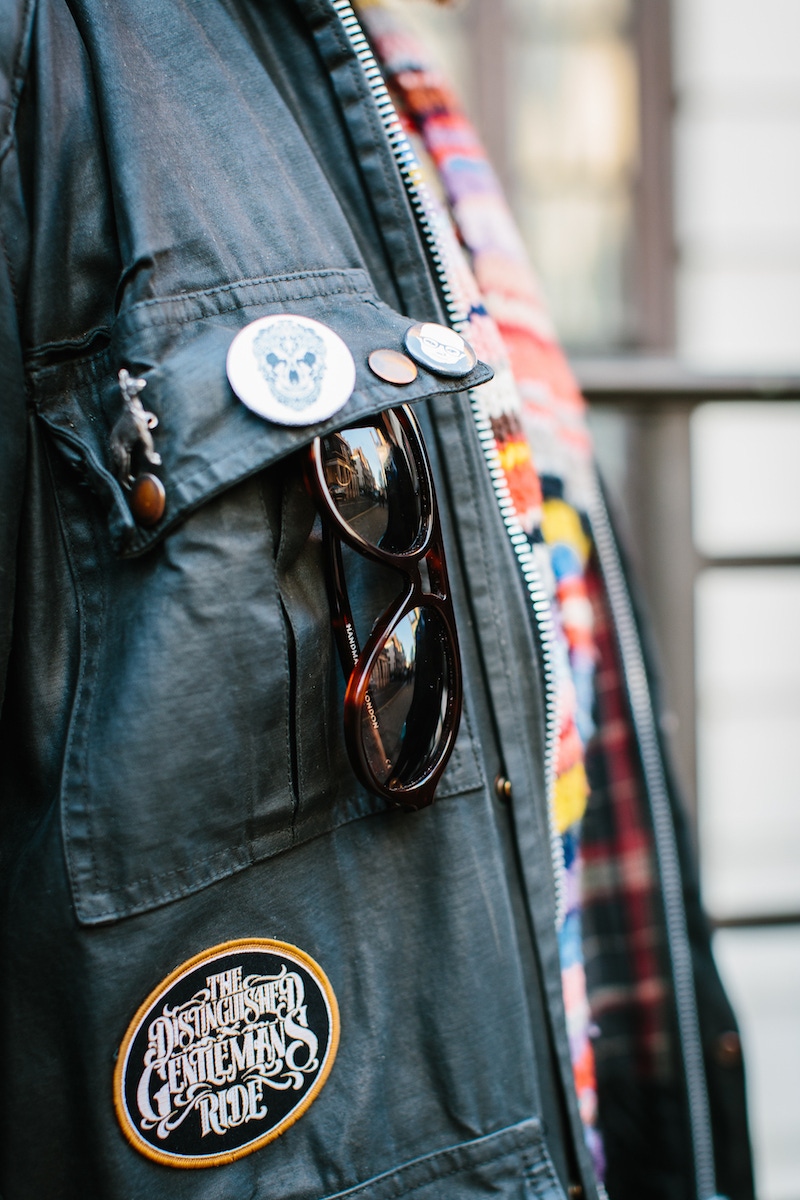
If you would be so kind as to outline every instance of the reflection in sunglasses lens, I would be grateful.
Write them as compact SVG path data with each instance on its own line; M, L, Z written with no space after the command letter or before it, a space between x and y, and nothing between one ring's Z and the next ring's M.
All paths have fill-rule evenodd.
M369 688L361 719L361 735L366 755L373 773L381 783L396 782L409 785L421 778L435 755L444 732L444 721L450 684L447 651L447 633L439 615L432 608L415 608L405 615L392 630L370 675Z
M358 536L370 544L392 553L404 553L411 549L420 533L422 521L418 473L403 429L392 412L382 415L383 426L369 425L333 433L322 439L324 471L329 493L342 517ZM384 430L387 426L391 431L391 438Z

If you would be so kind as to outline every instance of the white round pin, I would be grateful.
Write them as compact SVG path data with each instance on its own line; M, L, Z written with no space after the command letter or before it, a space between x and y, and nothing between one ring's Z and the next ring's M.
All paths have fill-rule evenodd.
M238 398L249 408L263 418L284 425L310 425L325 420L343 407L352 393L355 383L355 365L351 352L337 333L318 321L294 314L278 314L257 319L240 330L229 347L226 363L228 379Z

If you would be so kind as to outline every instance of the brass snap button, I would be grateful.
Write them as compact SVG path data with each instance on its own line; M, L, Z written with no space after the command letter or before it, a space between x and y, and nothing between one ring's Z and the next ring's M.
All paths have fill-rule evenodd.
M373 373L384 381L397 385L408 385L417 378L418 372L416 364L406 355L398 351L390 349L375 349L368 357L368 364Z
M496 795L499 800L504 803L508 803L511 799L512 795L512 786L510 780L502 775L498 775L495 780L494 785Z
M151 527L157 524L161 519L165 510L166 497L164 485L156 476L149 473L144 473L136 478L131 487L129 498L129 506L137 523L145 527Z
M713 1043L713 1056L718 1065L724 1068L731 1068L739 1065L742 1058L741 1038L736 1031L726 1031L718 1036Z

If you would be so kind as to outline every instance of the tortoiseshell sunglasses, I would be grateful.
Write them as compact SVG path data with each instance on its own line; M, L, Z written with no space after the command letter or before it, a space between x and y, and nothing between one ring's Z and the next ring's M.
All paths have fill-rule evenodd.
M365 419L363 423L315 439L309 449L306 476L323 520L328 587L336 642L347 682L344 705L345 742L355 774L368 790L389 800L395 806L413 810L429 805L454 746L461 713L462 690L460 658L431 469L420 428L409 406L402 405ZM400 594L377 618L362 650L359 643L345 581L342 542L367 558L398 571L405 579Z

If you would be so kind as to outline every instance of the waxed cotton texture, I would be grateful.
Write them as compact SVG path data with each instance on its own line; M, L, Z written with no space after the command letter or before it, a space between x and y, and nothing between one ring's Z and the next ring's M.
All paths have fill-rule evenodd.
M208 495L141 555L120 558L109 542L104 514L89 491L68 486L69 466L60 462L59 521L65 532L71 582L63 597L83 615L81 662L69 714L69 738L59 783L68 871L78 919L92 924L147 910L189 894L359 817L381 811L386 803L355 786L342 741L343 676L334 656L329 605L311 507L296 460L284 459L269 471L255 472ZM484 782L467 713L441 786L441 796L473 790ZM376 616L376 582L368 564L358 564L348 576L354 605ZM232 400L233 409L260 427L260 420Z
M36 156L25 178L24 199L35 237L30 262L27 344L29 352L48 358L79 354L92 336L111 336L117 315L139 301L216 287L220 279L267 278L308 270L367 267L379 297L396 308L412 305L411 319L435 319L436 300L415 288L403 297L375 218L375 203L351 151L347 121L311 40L297 32L303 21L296 4L281 0L242 13L225 4L148 3L106 6L97 0L80 0L37 22L22 51L23 67L32 59L49 82L47 90L24 93L20 120L33 136ZM394 225L402 219L405 256L414 255L417 271L424 256L408 212L395 212ZM166 207L149 202L167 181L180 178ZM121 68L117 47L126 47Z
M540 678L525 596L501 547L502 528L465 398L428 374L417 396L430 440L437 438L431 412L454 417L435 456L468 696L457 747L435 805L414 817L389 813L347 773L341 734L341 688L315 526L303 501L293 443L244 408L226 387L224 355L236 330L262 312L299 310L333 327L359 361L353 411L371 413L396 400L396 390L368 371L372 348L400 346L408 323L444 320L395 164L333 5L322 0L125 0L39 0L34 35L13 57L26 81L24 109L0 173L4 219L13 230L27 375L7 400L29 418L11 668L3 722L2 1057L6 1070L0 1164L3 1197L210 1200L225 1196L455 1200L492 1194L507 1200L561 1200L567 1176L556 1096L566 1081L566 1035L558 997L538 714ZM303 949L327 974L342 1014L340 1047L326 1084L297 1122L255 1153L205 1170L175 1170L141 1155L124 1137L114 1107L114 1064L143 1004L181 964L235 939L274 939ZM165 491L164 519L148 532L126 524L126 496L112 472L107 439L119 413L119 368L146 379ZM519 806L533 810L521 851L490 783L501 768L513 776ZM208 1107L208 1123L246 1114L240 1091ZM46 115L61 111L54 135L72 139L68 172L48 137ZM376 593L365 571L347 576L360 611ZM16 159L36 162L19 189Z
M295 450L321 429L281 431L241 411L224 377L224 357L238 329L258 317L290 311L320 319L345 340L356 362L358 385L341 420L394 403L394 391L365 366L376 347L400 348L409 324L438 318L437 300L396 167L374 148L360 165L352 154L352 138L367 144L378 135L357 95L360 67L342 43L330 44L337 18L327 6L276 3L247 14L220 4L146 3L108 8L95 0L79 0L38 20L20 48L21 67L42 73L49 86L23 92L18 124L36 148L18 197L32 227L24 335L32 402L53 435L54 443L99 500L112 542L120 553L139 554L204 499ZM159 417L157 449L164 459L164 517L150 530L137 524L111 467L107 437L121 410L116 378L123 367L147 380L146 406ZM455 385L423 371L403 396L410 401L489 377L479 366ZM151 202L166 189L168 203ZM310 20L314 38L300 31Z
M70 582L56 593L82 621L80 664L61 726L47 740L65 753L59 786L68 874L78 918L93 924L159 906L381 806L354 787L343 753L338 712L339 671L329 664L330 613L312 542L290 576L276 577L274 540L264 511L274 512L278 463L298 474L292 455L318 433L396 403L396 389L370 372L366 359L375 347L400 347L409 324L439 316L432 290L424 299L425 265L398 176L388 173L382 187L395 187L394 224L404 229L406 262L417 253L413 310L402 312L381 239L370 226L374 209L359 204L365 185L346 142L359 118L330 104L331 85L309 37L299 35L296 5L259 6L257 16L216 4L148 3L107 7L81 0L37 23L25 67L57 76L60 102L83 133L83 155L73 155L60 195L64 211L113 210L114 252L97 275L80 220L75 225L70 259L58 257L53 197L60 160L51 161L33 85L28 92L25 130L35 134L40 164L28 179L27 206L44 214L30 268L31 319L26 345L29 393L55 485L60 554L50 561ZM356 363L356 386L346 406L328 422L301 430L276 426L243 407L225 376L225 356L238 329L259 316L286 312L311 316L343 338ZM122 406L117 377L122 366L148 382L142 397L159 422L153 433L165 492L164 515L152 528L138 525L113 469L108 439ZM456 754L444 789L474 788L482 777L464 722L465 752ZM81 274L94 306L55 304L67 265ZM423 370L403 394L409 402L453 390L454 384ZM298 688L292 677L295 647L321 646ZM80 67L71 84L55 71L61 54ZM489 374L480 366L458 385L473 386ZM136 813L119 838L121 814ZM181 714L175 725L158 717L165 711ZM307 88L320 97L319 107L308 106ZM320 737L319 704L328 714Z

